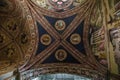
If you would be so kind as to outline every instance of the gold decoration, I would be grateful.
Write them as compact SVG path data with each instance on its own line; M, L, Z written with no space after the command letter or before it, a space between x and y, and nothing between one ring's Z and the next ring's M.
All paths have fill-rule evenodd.
M51 39L50 35L46 34L45 34L43 35L42 35L40 40L43 45L49 45L51 43Z
M66 25L64 21L62 20L58 20L55 24L55 28L59 31L61 31L65 29Z
M75 33L76 34L72 34L70 38L70 42L75 45L79 44L81 42L81 38L79 34Z
M66 51L62 49L60 49L56 51L55 56L57 60L62 61L66 59L67 55Z

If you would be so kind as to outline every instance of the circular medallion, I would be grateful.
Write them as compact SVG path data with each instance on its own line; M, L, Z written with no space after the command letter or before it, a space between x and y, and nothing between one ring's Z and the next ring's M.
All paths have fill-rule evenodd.
M57 60L62 61L66 59L67 55L66 51L62 49L60 49L56 51L55 56Z
M59 10L64 9L70 6L73 2L73 0L47 0L48 4L54 8L55 9Z
M76 34L72 34L70 38L70 42L75 45L79 44L81 42L81 38L79 34L75 33Z
M40 40L43 45L49 45L51 43L51 39L50 35L46 34L45 34L43 35L42 35Z
M61 31L65 29L66 25L64 21L62 20L58 20L55 24L55 28L59 31Z

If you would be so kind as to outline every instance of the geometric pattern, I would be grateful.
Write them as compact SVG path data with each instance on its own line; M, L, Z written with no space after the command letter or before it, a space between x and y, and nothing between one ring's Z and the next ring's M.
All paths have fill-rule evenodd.
M27 70L34 69L33 71L34 73L36 68L37 72L32 74L36 74L37 76L41 74L54 73L67 73L76 74L85 76L89 76L91 73L90 77L95 77L101 75L99 76L106 74L107 70L107 68L100 64L96 59L94 55L91 50L90 41L90 36L89 32L90 26L90 19L94 5L96 4L95 0L83 0L86 1L82 4L78 6L72 6L76 4L70 4L73 5L68 8L70 9L65 9L65 7L63 11L58 11L50 10L45 9L37 5L30 0L19 0L21 1L15 0L11 1L11 0L4 0L1 5L6 7L2 9L0 4L0 12L4 12L0 14L0 19L0 54L0 70L0 74L3 73L11 71L17 67L18 67L20 72L26 72ZM2 4L5 2L4 1L8 3ZM20 8L23 7L22 9Z
M84 4L84 5L77 7L72 8L74 9L63 11L65 12L59 12L49 11L38 6L30 1L28 3L30 10L35 21L34 22L38 30L37 32L39 33L38 38L39 40L36 53L32 55L31 59L27 62L24 67L20 68L20 70L21 72L29 69L41 68L45 67L48 71L49 73L52 72L50 69L51 67L53 71L54 70L53 72L57 72L56 67L60 67L61 68L59 72L64 72L66 73L63 68L69 67L70 70L74 70L74 68L73 64L74 64L80 68L82 69L83 68L93 70L95 70L101 73L105 74L107 70L106 69L106 68L99 64L96 60L90 48L89 43L89 34L88 36L90 26L89 21L90 15L89 13L91 12L92 6L94 3L94 1L87 0ZM55 25L58 20L62 21L63 30L57 30ZM41 39L45 41L45 42L49 42L50 41L49 45L44 45L41 40L40 40L43 35L47 35L46 34L50 37L44 40L45 39ZM60 23L60 28L61 26L61 21ZM73 72L76 73L78 72ZM77 37L76 35L77 33ZM35 7L32 7L33 6ZM49 65L51 66L48 66ZM43 73L44 75L44 72Z

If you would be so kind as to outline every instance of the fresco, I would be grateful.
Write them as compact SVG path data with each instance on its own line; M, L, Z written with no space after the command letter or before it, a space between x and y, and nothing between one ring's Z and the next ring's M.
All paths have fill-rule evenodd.
M106 51L105 40L105 27L107 27L103 25L103 16L102 18L103 14L102 9L101 2L97 2L99 3L95 3L97 4L94 8L93 13L92 11L91 24L91 35L92 33L91 37L91 41L90 44L91 42L92 51L95 57L99 63L106 67L108 67L107 55Z
M59 11L63 11L74 8L76 6L78 6L85 2L87 0L31 0L31 1L39 6L48 10Z
M1 74L12 70L17 67L19 70L21 78L28 79L33 78L37 76L47 74L64 73L75 74L91 78L98 80L98 78L105 79L108 73L109 66L108 61L107 42L108 39L107 32L108 23L111 23L112 20L109 8L109 4L107 0L19 0L21 1L16 0L10 1L10 0L0 1L0 66ZM114 36L114 31L111 31L110 35L114 47L115 45L115 53L116 63L119 64L119 38L114 40L115 34ZM117 30L117 37L119 33ZM16 5L18 3L21 5ZM5 9L8 8L8 11ZM116 29L115 32L116 34Z
M109 31L110 40L112 44L114 53L115 63L117 64L118 68L118 73L120 73L120 2L117 3L117 1L115 1L116 6L115 4L114 20L112 22L113 29L112 27Z
M120 29L119 28L115 28L110 30L110 35L111 39L114 49L115 55L114 56L117 64L120 65L120 52L119 54L120 50L119 52L120 48L119 45L120 47L120 42L119 35L120 35L119 31Z
M17 67L22 65L28 60L30 56L30 55L35 51L31 50L31 45L33 50L33 46L35 50L35 46L32 45L35 44L36 44L34 40L36 40L36 37L32 34L36 34L35 29L30 26L31 25L27 23L31 20L29 16L23 15L25 11L23 11L23 10L19 4L21 4L15 0L3 0L5 1L0 1L0 75L13 70Z

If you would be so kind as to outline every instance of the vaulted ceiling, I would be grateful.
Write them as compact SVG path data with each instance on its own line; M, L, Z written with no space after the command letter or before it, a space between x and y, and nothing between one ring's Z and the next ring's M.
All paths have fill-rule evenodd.
M35 29L31 27L34 24L30 25L31 21L29 14L27 17L26 15L21 6L20 2L19 2L16 0L12 1L14 0L3 0L5 1L0 1L0 74L1 74L11 71L15 69L19 66L24 64L25 61L26 63L26 61L31 55L34 51L35 46L36 47L35 43L36 38L36 34L37 34Z
M43 73L52 73L59 72L72 73L81 74L82 69L94 74L98 73L99 75L104 74L106 73L107 69L107 67L101 64L98 59L98 55L97 58L92 51L92 46L90 45L91 35L91 29L95 26L94 30L101 28L102 24L101 24L103 21L101 15L100 7L96 5L96 4L100 3L93 0L40 0L6 0L2 1L0 1L0 74L6 73L19 67L20 72L25 71L31 69L37 69L41 68L43 69ZM87 73L83 73L83 75L85 74ZM40 71L39 69L38 72Z

